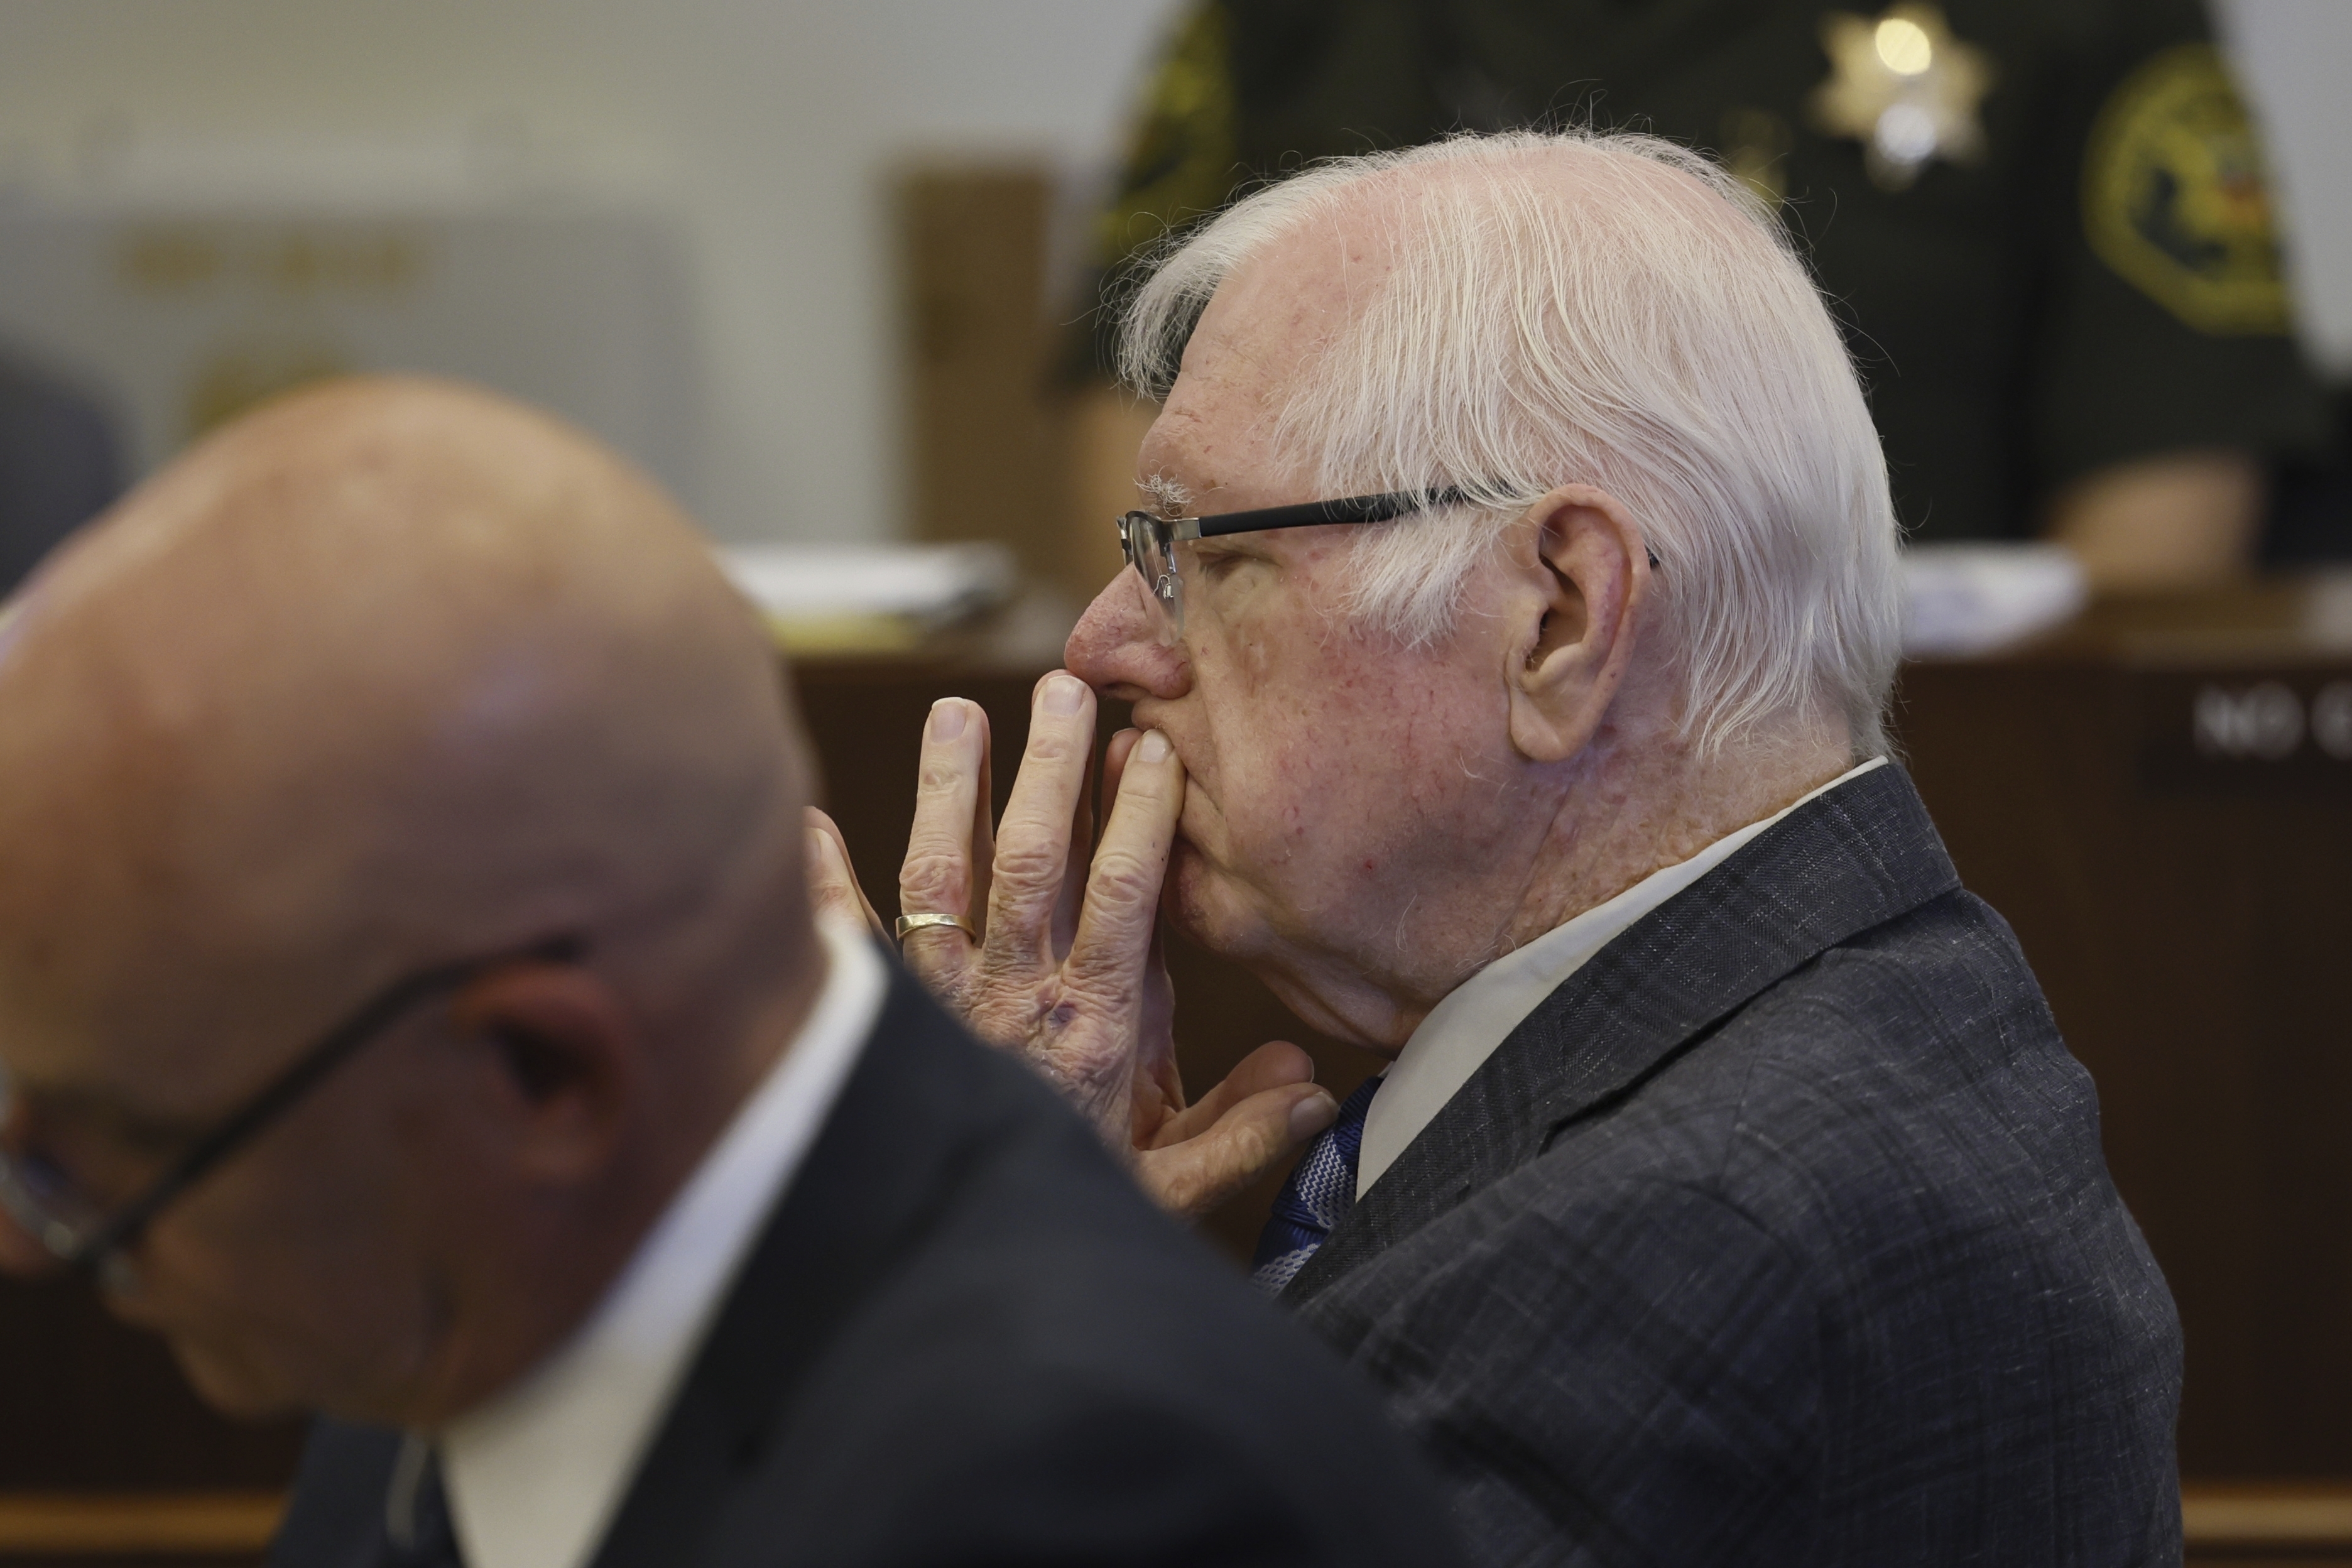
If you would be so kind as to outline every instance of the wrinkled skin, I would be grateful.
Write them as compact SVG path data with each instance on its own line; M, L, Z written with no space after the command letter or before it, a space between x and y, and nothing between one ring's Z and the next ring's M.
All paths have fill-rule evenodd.
M902 877L901 903L908 910L980 911L980 942L950 927L911 931L903 947L909 967L982 1037L1024 1057L1130 1160L1147 1191L1175 1214L1202 1213L1330 1121L1334 1102L1312 1083L1312 1064L1297 1047L1277 1041L1259 1048L1199 1102L1187 1103L1174 1058L1171 992L1160 948L1154 911L1185 786L1181 765L1158 740L1128 730L1113 740L1103 770L1111 816L1090 862L1069 847L1093 842L1088 791L1095 700L1074 678L1058 674L1040 682L1022 773L1001 826L988 822L987 718L977 705L951 698L937 705L927 726L915 837ZM819 896L880 926L857 887L834 824L812 811L819 833L813 880Z

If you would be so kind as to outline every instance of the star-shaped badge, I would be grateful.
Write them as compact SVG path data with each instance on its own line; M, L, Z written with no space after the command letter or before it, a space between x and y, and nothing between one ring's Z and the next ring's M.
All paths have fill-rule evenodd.
M1987 52L1953 36L1939 7L1923 3L1895 4L1875 19L1836 11L1823 16L1821 37L1833 72L1814 92L1808 105L1813 122L1826 133L1863 141L1866 170L1874 183L1889 191L1903 191L1936 157L1965 163L1982 156L1986 142L1978 110L1996 74Z

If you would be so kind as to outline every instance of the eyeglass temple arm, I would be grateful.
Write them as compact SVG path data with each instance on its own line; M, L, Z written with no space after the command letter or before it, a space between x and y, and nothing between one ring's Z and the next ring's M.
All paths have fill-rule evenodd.
M77 1250L71 1263L92 1266L136 1239L154 1216L225 1158L282 1114L400 1014L436 992L459 987L489 968L523 959L562 963L576 958L585 945L576 937L558 937L515 953L465 961L414 975L390 988L293 1064L179 1159L146 1192L113 1217Z
M1434 506L1456 503L1467 499L1460 489L1451 488L1427 492L1399 492L1353 497L1182 520L1197 523L1200 536L1206 537L1307 526L1342 523L1366 523L1388 521Z
M1388 521L1432 507L1461 503L1470 499L1463 490L1451 487L1429 492L1402 492L1356 497L1198 518L1174 519L1178 540L1334 523L1365 523ZM1644 546L1648 563L1654 570L1663 563L1654 548Z

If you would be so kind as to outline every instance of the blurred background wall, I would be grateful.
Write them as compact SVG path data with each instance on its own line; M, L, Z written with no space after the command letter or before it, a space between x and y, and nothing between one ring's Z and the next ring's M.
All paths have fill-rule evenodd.
M533 300L527 281L539 251L602 255L605 287L628 288L655 324L569 345L519 391L557 403L660 469L723 539L868 540L922 531L907 448L905 218L894 209L893 172L943 156L1046 170L1057 192L1047 287L1064 286L1098 174L1117 157L1123 121L1171 0L677 0L656 7L623 0L343 0L329 7L289 0L9 0L0 7L0 223L31 214L119 226L124 212L396 211L457 224L477 302L511 295L553 318L576 310L558 290ZM2305 336L2318 363L2339 382L2352 374L2352 121L2335 74L2352 51L2352 9L2335 0L2223 0L2220 13L2266 130L2288 208ZM222 372L231 384L299 374L314 347L264 341ZM356 228L345 268L399 264L399 230ZM149 412L129 454L135 475L187 430ZM100 242L85 232L37 255L52 271L80 269ZM18 321L0 297L0 340L39 350L43 322ZM19 313L55 310L22 262L12 275ZM519 216L532 218L535 239L484 238ZM456 306L437 330L464 335L472 318Z
M637 447L724 538L863 539L900 532L908 503L898 438L898 302L888 174L911 156L1029 157L1066 174L1074 205L1117 143L1119 120L1166 8L1164 0L9 0L0 7L0 216L118 223L124 210L267 212L279 228L215 237L215 269L338 275L352 288L400 265L399 240L418 224L458 223L474 321L485 289L530 311L531 257L575 247L546 231L556 214L607 251L647 312L673 297L688 328L664 351L685 383L671 394L656 377L641 400L698 405L653 451L585 398L567 410ZM347 216L390 205L412 227L345 227L351 245L325 258L285 255L284 208L342 205ZM299 373L303 344L264 342L223 372L231 380ZM547 368L551 380L630 357L642 333ZM538 215L535 237L484 239L513 214ZM478 251L503 244L527 252L491 280ZM136 442L134 468L156 458L167 429ZM68 266L73 240L50 237L52 268ZM37 320L11 331L0 300L0 336L39 336ZM170 249L146 263L172 278Z

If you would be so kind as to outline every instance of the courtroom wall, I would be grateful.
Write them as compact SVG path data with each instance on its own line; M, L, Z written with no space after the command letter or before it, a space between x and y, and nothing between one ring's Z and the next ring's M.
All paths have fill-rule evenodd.
M723 536L852 539L889 535L904 515L898 445L897 330L885 172L901 156L941 151L1036 153L1080 172L1105 157L1168 5L1163 0L12 0L0 9L0 204L37 188L83 180L111 161L299 151L310 156L482 142L674 209L694 258L706 419L698 494L707 519Z
M901 527L911 491L898 458L902 394L886 174L900 157L940 152L1038 153L1081 176L1110 156L1137 75L1174 0L12 0L0 9L0 205L41 184L74 180L127 150L293 143L331 157L337 147L486 141L635 193L676 210L694 262L702 386L698 504L717 531L729 538L874 539ZM2221 6L2292 202L2290 242L2316 358L2339 377L2352 376L2352 100L2339 91L2336 67L2352 54L2352 8L2336 0L2229 0Z

